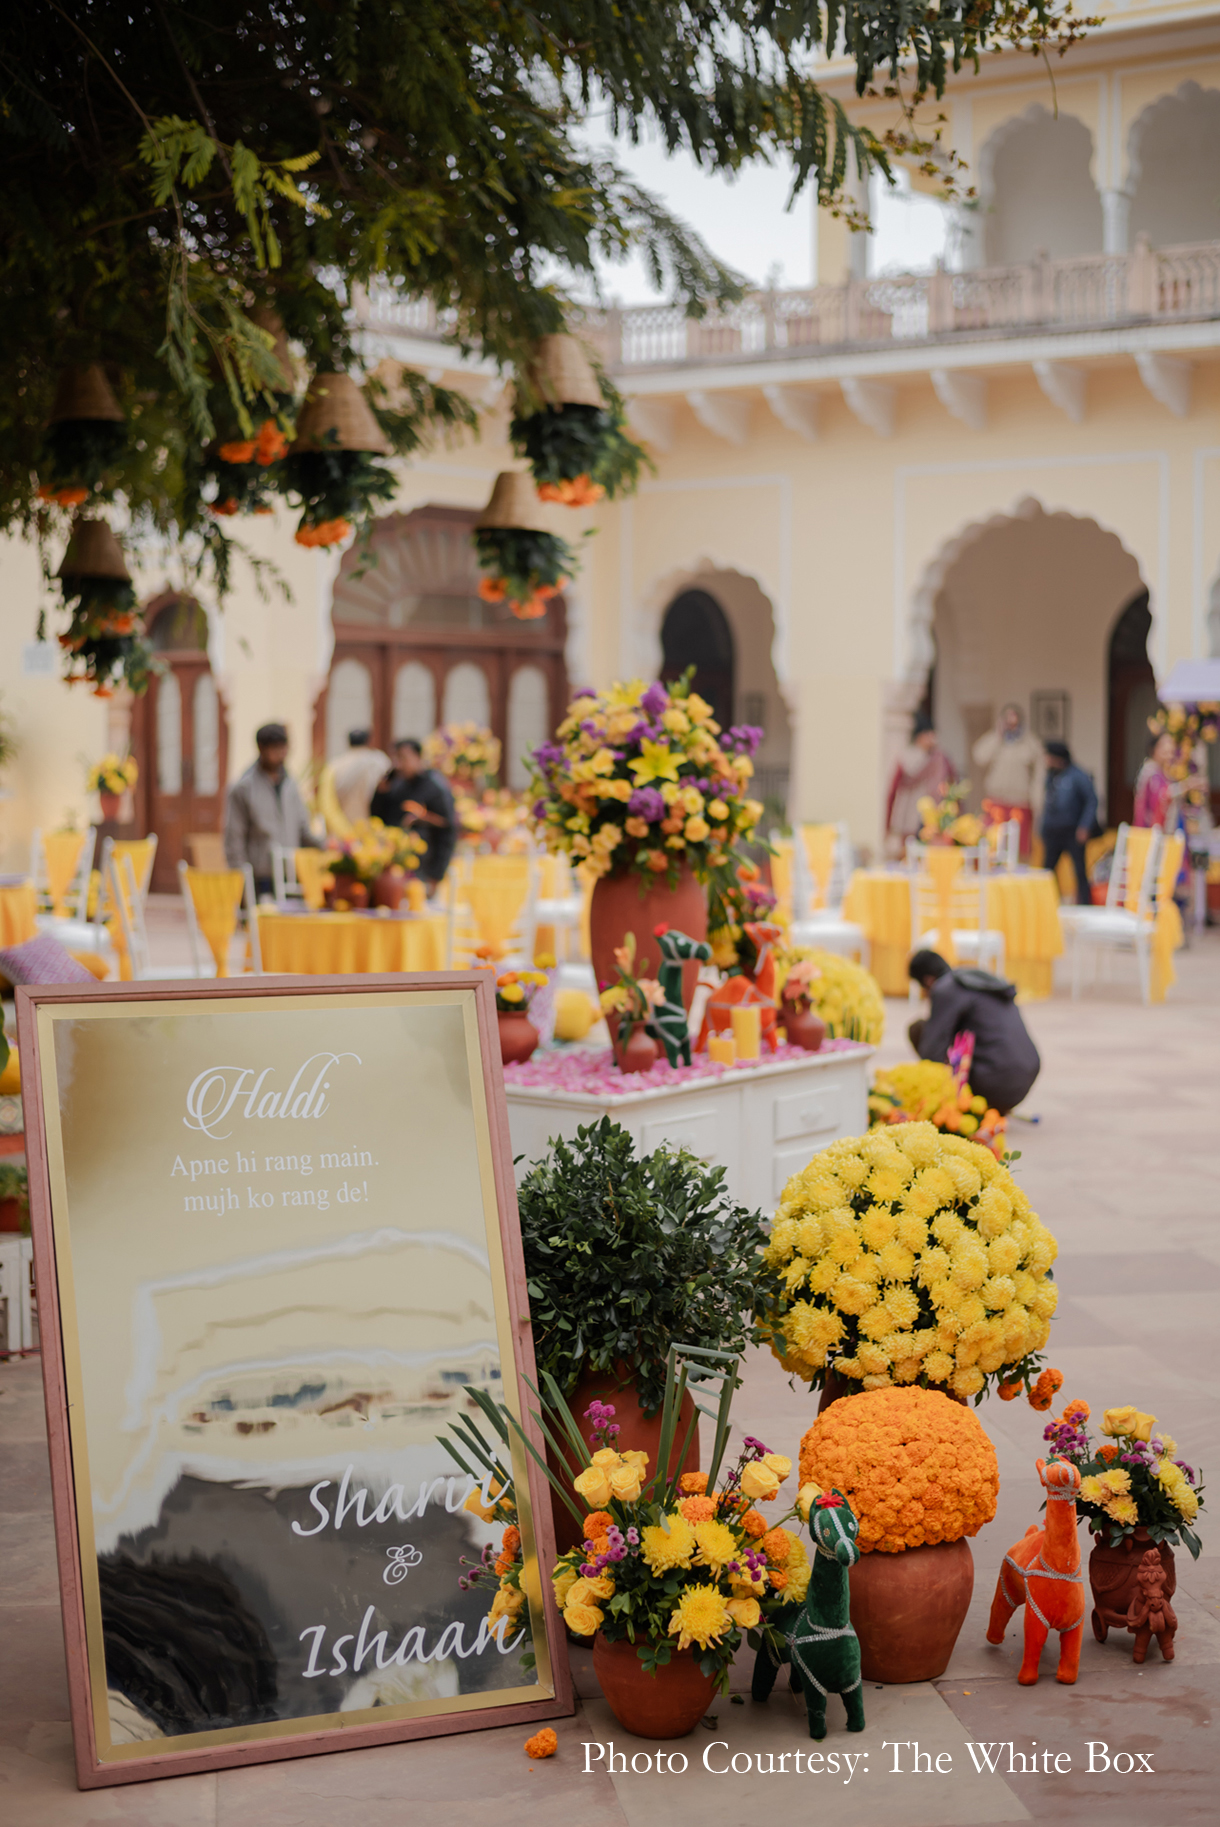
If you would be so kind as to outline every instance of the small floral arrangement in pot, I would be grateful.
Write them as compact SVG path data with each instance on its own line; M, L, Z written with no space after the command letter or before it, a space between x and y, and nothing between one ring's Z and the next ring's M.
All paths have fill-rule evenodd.
M615 949L614 956L618 972L617 980L600 991L600 1005L604 1015L617 1015L619 1036L625 1036L636 1024L647 1026L654 1010L665 998L659 980L636 976L635 969L637 946L635 934L630 931L625 937L623 945Z
M989 1386L1002 1382L1014 1392L1037 1379L1059 1293L1050 1274L1058 1246L1011 1175L988 1149L920 1121L834 1142L786 1184L764 1258L768 1272L759 1278L756 1310L780 1363L817 1387L833 1373L853 1391L916 1384L980 1401Z
M539 970L511 970L496 976L496 1006L498 1013L526 1014L535 993L548 982L547 972Z
M109 753L89 768L87 775L87 791L117 796L135 785L139 776L139 769L134 757Z
M490 729L473 721L442 724L424 739L423 762L451 780L465 782L478 786L494 780L498 774L501 760L501 744Z
M701 882L726 863L733 843L751 835L764 808L747 795L759 733L744 726L722 733L709 705L690 688L689 675L670 685L617 684L601 694L583 693L573 701L553 740L533 753L534 816L548 848L582 859L596 878L624 868L675 882L681 865L689 864Z
M419 860L426 850L426 842L417 833L385 825L380 819L370 818L356 822L348 836L340 840L332 840L327 853L327 859L332 875L371 884L385 872L409 873L417 868Z
M1156 1417L1128 1405L1105 1410L1099 1430L1104 1438L1095 1445L1089 1436L1090 1407L1086 1401L1068 1401L1060 1419L1049 1422L1043 1433L1055 1456L1072 1462L1082 1473L1077 1509L1087 1520L1090 1531L1112 1548L1141 1528L1153 1543L1183 1544L1197 1560L1202 1545L1192 1526L1202 1506L1203 1479L1196 1468L1178 1456L1177 1442L1166 1433L1156 1431Z
M961 812L962 805L970 790L970 781L963 780L945 783L939 799L923 795L917 802L917 809L923 821L919 836L923 843L972 847L980 843L984 828L981 820L974 815Z

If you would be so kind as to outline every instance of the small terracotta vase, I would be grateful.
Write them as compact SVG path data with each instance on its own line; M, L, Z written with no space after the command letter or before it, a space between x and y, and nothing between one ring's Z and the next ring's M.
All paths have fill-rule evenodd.
M18 1233L22 1231L27 1208L15 1197L0 1199L0 1233Z
M933 1680L944 1673L968 1611L974 1584L974 1564L968 1540L963 1539L889 1553L869 1552L850 1569L850 1618L860 1642L862 1676L867 1681L902 1684Z
M677 1738L689 1734L710 1709L715 1693L715 1678L702 1675L692 1650L672 1653L669 1663L658 1667L654 1675L645 1672L637 1652L638 1646L627 1639L609 1644L599 1633L594 1642L593 1669L611 1711L625 1731L649 1740Z
M407 875L401 871L396 872L386 869L371 883L370 896L370 904L375 907L384 907L397 912L406 894L407 888Z
M102 818L106 821L115 821L118 817L121 800L121 795L102 790L98 794Z
M635 1074L649 1071L659 1058L660 1050L656 1042L643 1026L637 1023L632 1026L625 1043L615 1045L615 1058L621 1074Z
M584 1415L594 1399L613 1405L620 1431L615 1443L619 1450L638 1449L650 1455L644 1478L654 1474L658 1462L662 1409L646 1414L640 1406L628 1367L623 1366L620 1377L606 1371L582 1377L566 1401L578 1428L593 1452L598 1444ZM561 1555L582 1541L580 1528L557 1493L551 1493L557 1555ZM678 1454L696 1413L689 1389L680 1408L671 1451L671 1470L676 1468ZM698 1428L680 1465L683 1472L699 1470L700 1459ZM569 1481L579 1469L573 1462L562 1461L548 1449L548 1461L553 1472Z
M810 1007L791 1002L784 1002L781 1006L779 1020L786 1030L788 1043L812 1052L819 1051L826 1037L826 1025Z
M501 1059L503 1064L524 1062L529 1059L538 1045L539 1037L537 1030L524 1012L511 1012L499 1011L498 1019Z
M1137 1576L1142 1556L1153 1544L1145 1528L1139 1527L1112 1548L1096 1537L1089 1557L1088 1572L1093 1599L1092 1628L1097 1641L1104 1643L1111 1628L1126 1632L1129 1604L1137 1588ZM1164 1597L1170 1601L1176 1589L1176 1566L1173 1551L1166 1542L1159 1544L1160 1559L1166 1570Z
M366 884L349 875L336 875L333 884L324 890L325 904L333 910L346 911L366 909L369 902L369 889Z

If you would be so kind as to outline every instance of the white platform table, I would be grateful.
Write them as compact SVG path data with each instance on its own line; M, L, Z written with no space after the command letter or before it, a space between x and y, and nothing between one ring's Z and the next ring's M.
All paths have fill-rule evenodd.
M574 1138L576 1130L608 1114L630 1132L640 1153L650 1152L664 1143L686 1147L703 1160L726 1167L726 1187L741 1204L771 1213L788 1179L805 1166L814 1153L840 1137L862 1134L868 1127L867 1100L873 1047L856 1044L709 1072L707 1076L667 1085L641 1085L626 1076L622 1091L579 1091L545 1084L514 1082L514 1074L530 1068L509 1068L505 1077L511 1138L519 1180L531 1162L542 1157L552 1137Z

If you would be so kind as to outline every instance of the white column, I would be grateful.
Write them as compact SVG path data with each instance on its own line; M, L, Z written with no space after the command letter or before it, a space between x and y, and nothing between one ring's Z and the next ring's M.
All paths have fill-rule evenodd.
M1129 226L1130 195L1120 188L1102 189L1100 193L1103 211L1103 251L1108 254L1122 254L1127 252L1129 247Z

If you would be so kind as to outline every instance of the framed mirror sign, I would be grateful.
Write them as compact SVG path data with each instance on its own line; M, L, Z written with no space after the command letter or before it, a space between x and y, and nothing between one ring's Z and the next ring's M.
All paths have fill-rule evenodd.
M83 1788L549 1717L573 1711L567 1663L548 1578L553 1546L546 1480L519 1446L499 1491L463 1472L442 1444L454 1420L477 1418L476 1391L497 1395L528 1426L519 1378L534 1368L490 979L477 972L389 978L279 979L20 990L18 1014L57 1540L79 1781ZM462 1577L516 1513L520 1588L502 1598Z

